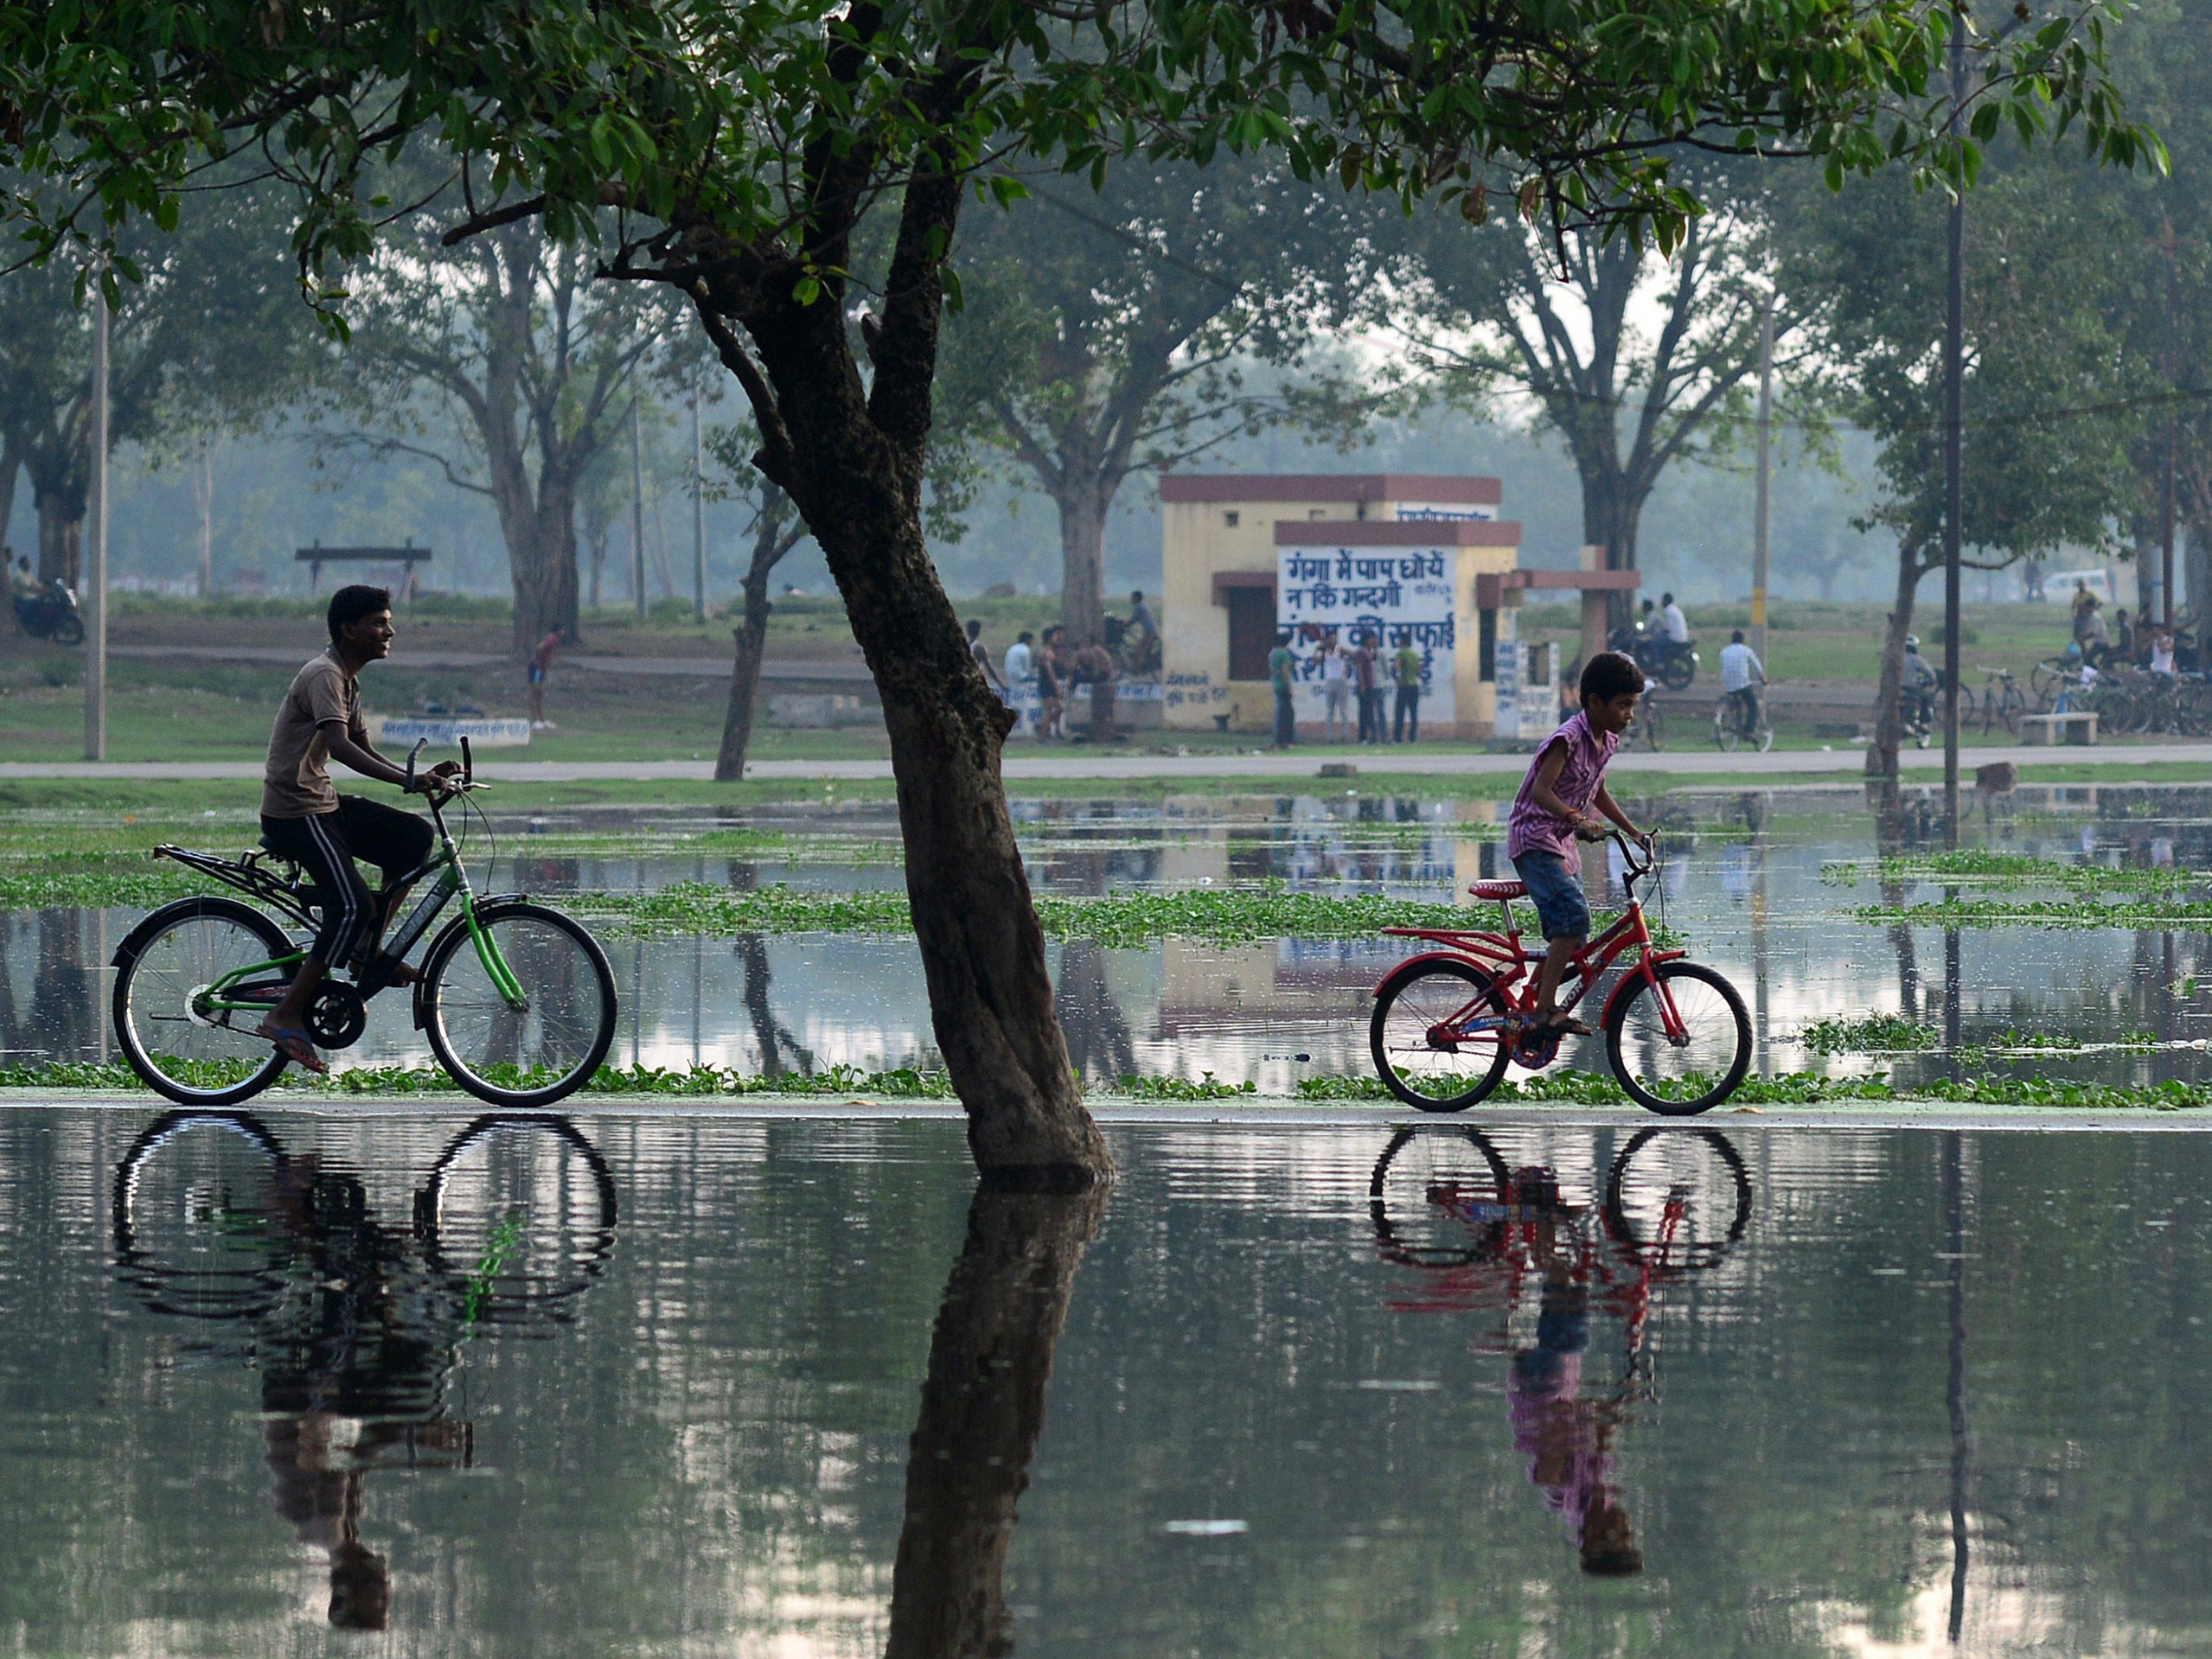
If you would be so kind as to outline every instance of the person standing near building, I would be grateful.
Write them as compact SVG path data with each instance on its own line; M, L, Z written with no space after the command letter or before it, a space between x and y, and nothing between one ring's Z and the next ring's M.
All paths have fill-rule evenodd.
M1383 722L1380 659L1372 634L1364 631L1356 635L1356 644L1350 654L1352 674L1359 702L1359 741L1363 743L1380 743Z
M1333 630L1324 635L1320 654L1320 680L1324 701L1325 741L1333 743L1344 742L1350 729L1349 713L1353 689L1350 667L1337 635Z
M547 686L557 650L568 639L566 626L556 625L540 639L530 657L526 673L529 721L533 731L557 729L546 713Z
M1280 749L1292 746L1296 741L1294 692L1295 654L1291 649L1291 631L1286 629L1278 631L1276 642L1269 657L1269 670L1275 699L1274 746Z
M1392 742L1397 743L1418 743L1418 718L1423 669L1421 654L1414 646L1410 632L1400 632L1391 666L1396 690Z

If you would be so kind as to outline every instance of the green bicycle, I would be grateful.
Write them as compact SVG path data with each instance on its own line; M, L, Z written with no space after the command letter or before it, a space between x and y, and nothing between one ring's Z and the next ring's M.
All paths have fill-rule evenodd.
M600 945L580 923L521 894L476 896L443 814L446 803L478 788L465 738L463 775L426 797L437 834L432 855L406 881L431 885L377 953L366 952L348 968L336 964L308 1009L307 1027L319 1049L342 1050L359 1041L367 1028L367 1005L457 896L461 912L432 939L412 989L412 1018L440 1064L468 1093L500 1107L541 1107L572 1094L597 1071L613 1038L617 1000L611 964ZM236 1105L271 1086L290 1062L254 1030L291 980L309 948L326 894L306 883L298 865L262 849L232 859L163 845L152 856L171 859L241 892L253 903L216 895L186 898L154 911L116 950L112 1015L118 1043L131 1069L156 1092L184 1106ZM410 786L421 743L406 761Z

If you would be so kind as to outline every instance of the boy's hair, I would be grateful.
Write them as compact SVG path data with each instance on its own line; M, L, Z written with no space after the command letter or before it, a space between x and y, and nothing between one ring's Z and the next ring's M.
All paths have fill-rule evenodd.
M1743 631L1740 629L1731 631L1731 643L1744 643L1745 636Z
M1625 694L1641 694L1646 688L1646 680L1633 660L1621 652L1606 651L1593 655L1583 667L1579 682L1579 696L1584 700L1610 701Z
M327 625L332 644L339 643L343 628L391 607L391 597L388 589L361 584L349 584L336 590L330 598L327 612Z

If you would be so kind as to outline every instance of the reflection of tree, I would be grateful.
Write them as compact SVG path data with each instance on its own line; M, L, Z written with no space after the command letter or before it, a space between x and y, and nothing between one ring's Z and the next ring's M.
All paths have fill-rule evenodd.
M1020 1500L1043 1424L1046 1385L1077 1267L1106 1208L1106 1189L1065 1196L1007 1193L979 1187L970 1206L966 1241L947 1285L937 1323L908 1467L905 1512L894 1573L887 1659L981 1659L1013 1651L1001 1581Z
M1085 1079L1099 1075L1110 1081L1131 1075L1135 1069L1133 1034L1128 1020L1114 999L1106 975L1107 953L1093 941L1070 941L1064 948L1060 979L1057 992L1058 1010L1072 1066Z
M769 999L771 977L764 935L756 932L737 934L732 943L744 971L744 999L760 1053L762 1075L771 1077L783 1075L788 1069L810 1075L816 1068L813 1052L802 1045L789 1026L776 1020ZM733 891L750 892L758 888L758 865L733 861L728 868L728 884ZM787 1067L783 1056L787 1050L796 1064Z
M81 913L73 909L41 909L37 917L38 954L32 1002L32 1022L37 1028L38 1043L51 1057L76 1061L96 1044L94 1021L100 1011L86 982L81 939Z

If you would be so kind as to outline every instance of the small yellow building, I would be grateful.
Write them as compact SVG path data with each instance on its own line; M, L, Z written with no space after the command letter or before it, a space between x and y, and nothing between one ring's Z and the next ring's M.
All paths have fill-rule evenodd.
M1172 727L1268 731L1274 717L1268 661L1280 629L1289 629L1298 665L1295 699L1301 731L1320 725L1321 705L1315 651L1330 633L1348 647L1359 633L1375 633L1386 654L1402 637L1414 641L1428 665L1422 710L1424 735L1474 739L1494 733L1501 688L1511 705L1518 681L1518 652L1498 648L1513 640L1520 525L1498 518L1503 488L1495 477L1422 475L1169 475L1160 481L1163 520L1163 722Z

